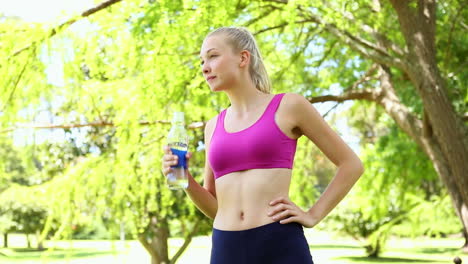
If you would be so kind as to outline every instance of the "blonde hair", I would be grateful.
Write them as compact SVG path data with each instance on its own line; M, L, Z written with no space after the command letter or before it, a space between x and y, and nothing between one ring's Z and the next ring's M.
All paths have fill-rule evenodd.
M214 35L221 34L225 34L227 37L227 42L231 45L235 52L245 50L249 51L251 55L250 58L249 72L252 80L258 90L264 93L270 94L271 90L271 82L265 67L263 61L262 57L255 39L251 32L245 28L241 27L221 27L209 33L207 37Z

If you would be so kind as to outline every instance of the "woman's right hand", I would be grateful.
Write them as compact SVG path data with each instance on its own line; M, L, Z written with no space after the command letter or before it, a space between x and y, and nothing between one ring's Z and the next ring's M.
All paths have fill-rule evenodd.
M165 145L163 148L164 156L163 154L162 165L162 171L165 177L169 174L172 169L171 166L173 166L177 164L178 160L178 156L173 154L168 145ZM188 174L189 162L192 154L191 152L187 152L186 157L186 162L187 172Z
M167 176L172 169L171 166L173 166L177 164L177 162L178 158L177 155L173 155L171 150L169 146L165 145L163 148L164 156L163 154L162 165L162 171L165 177L167 177Z

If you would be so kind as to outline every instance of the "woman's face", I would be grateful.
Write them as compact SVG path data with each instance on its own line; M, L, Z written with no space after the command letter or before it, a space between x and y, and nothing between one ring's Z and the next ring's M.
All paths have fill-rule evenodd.
M240 55L236 56L233 51L230 45L226 43L224 34L211 36L206 38L202 45L200 55L202 67L202 72L204 77L212 91L220 91L228 89L234 85L239 76L240 68L239 70Z

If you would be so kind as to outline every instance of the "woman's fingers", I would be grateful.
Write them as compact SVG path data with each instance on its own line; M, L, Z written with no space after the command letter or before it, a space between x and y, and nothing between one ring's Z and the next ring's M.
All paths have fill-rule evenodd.
M280 197L280 198L273 200L270 204L272 207L271 211L268 214L268 216L271 216L274 221L278 221L282 224L286 224L294 222L298 223L305 227L309 228L315 226L321 220L312 216L312 215L298 207L295 203L286 198Z
M178 164L178 157L177 155L173 155L171 150L169 146L165 145L167 146L163 146L163 150L164 154L162 158L162 171L165 176L173 169L170 167ZM186 165L188 169L188 167L190 158L192 157L192 153L187 151L186 156Z
M163 168L163 170L162 171L165 176L167 176L167 173L168 175L171 170L170 166L169 168Z
M292 209L290 205L286 204L279 204L275 206L268 214L270 216L276 215L277 214L289 209Z
M186 163L188 169L190 158L192 157L192 153L191 152L187 152L186 155Z
M294 216L290 217L284 219L279 222L282 224L286 224L294 222L299 222L300 219L298 218L300 217Z
M288 199L281 197L280 198L273 200L270 204L272 207L271 211L267 215L273 218L272 219L276 221L280 220L280 223L285 224L283 223L288 223L293 222L298 220L300 215L301 211L295 204Z
M170 146L166 145L164 147L163 145L163 150L164 154L172 154L172 152Z
M177 164L177 160L178 158L177 156L172 154L172 150L171 152L169 145L168 147L167 145L163 147L163 150L164 154L162 160L162 171L165 176L172 170L171 167L172 166L176 164Z
M289 204L290 202L289 200L283 197L280 197L276 199L271 201L270 204L270 206L273 206L279 203L284 203Z
M296 209L294 206L287 204L279 204L281 205L277 205L268 215L273 218L272 219L276 221L279 220L284 219L292 215L296 215L297 214Z
M170 155L164 155L163 158L162 163L163 161L163 165L170 165L168 166L172 165L177 164L178 157L176 155L172 155L172 154Z

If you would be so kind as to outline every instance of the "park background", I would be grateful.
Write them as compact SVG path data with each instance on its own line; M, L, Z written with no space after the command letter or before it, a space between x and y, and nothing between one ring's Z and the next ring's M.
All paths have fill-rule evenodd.
M206 34L219 26L245 26L255 34L272 80L274 93L295 92L305 96L363 160L366 171L351 192L324 221L312 229L305 230L316 263L452 263L456 255L467 262L468 194L467 72L468 42L468 12L464 1L374 1L200 0L18 1L0 0L0 234L0 263L207 263L209 259L211 222L197 210L183 192L168 190L160 170L162 151L173 111L184 111L190 135L190 151L194 152L190 171L201 184L204 159L203 128L208 120L229 104L225 95L211 93L201 74L199 48ZM313 144L302 138L298 144L290 198L304 209L311 206L334 175L335 168Z

